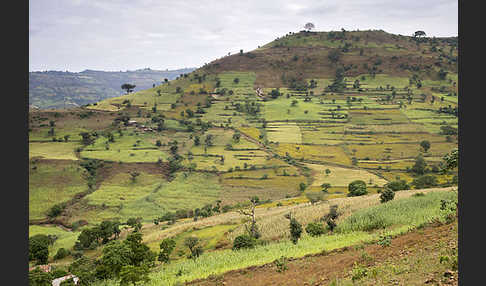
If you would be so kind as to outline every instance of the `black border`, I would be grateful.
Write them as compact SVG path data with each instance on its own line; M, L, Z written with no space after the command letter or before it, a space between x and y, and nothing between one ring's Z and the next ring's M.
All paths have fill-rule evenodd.
M483 33L482 29L484 16L482 7L472 7L473 3L480 3L480 1L463 1L458 1L459 73L459 151L460 155L459 170L459 285L484 285L483 270L484 257L481 252L484 247L482 232L482 221L484 202L478 195L484 195L485 191L482 184L475 181L485 176L483 165L485 161L478 156L484 152L481 141L484 120L480 117L484 112L484 105L478 101L485 97L484 90L484 66L480 61L484 58ZM7 250L3 261L8 263L0 281L4 284L6 280L15 279L10 285L28 285L28 178L28 77L29 45L28 30L29 0L8 2L16 5L15 9L17 13L11 13L11 6L5 10L10 17L1 17L6 31L3 47L9 49L3 53L8 65L2 69L8 73L3 77L7 90L3 92L3 119L4 137L3 144L7 143L3 149L7 156L3 161L3 176L9 178L9 184L3 184L4 199L2 204L3 226L3 249Z

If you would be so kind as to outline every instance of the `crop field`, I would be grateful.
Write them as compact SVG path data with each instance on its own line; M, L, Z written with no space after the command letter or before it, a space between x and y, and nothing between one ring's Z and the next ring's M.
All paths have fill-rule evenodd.
M54 205L65 202L71 199L75 194L83 192L87 190L86 183L83 177L83 171L78 165L71 161L60 161L55 164L43 163L44 162L31 163L29 174L29 220L45 218L49 209Z
M413 158L420 154L432 157L438 157L449 152L458 146L454 143L444 142L435 142L430 145L430 149L425 153L419 143L395 144L386 144L368 145L350 144L346 146L354 155L357 159L381 160Z
M408 118L399 110L395 109L391 109L387 110L372 110L374 111L366 110L354 110L349 112L350 122L352 124L378 124L383 123L387 124L406 123L410 122Z
M40 143L34 142L36 143L29 143L29 158L33 158L36 157L44 159L55 159L64 160L62 159L71 160L76 160L78 159L75 154L75 149L80 146L77 142L46 142Z
M340 167L322 165L312 164L306 164L313 172L313 176L314 180L311 186L320 186L324 183L328 183L332 186L348 186L348 184L355 180L361 180L365 181L368 185L374 185L383 186L387 181L367 171L359 169L342 168ZM325 171L328 168L331 172L327 175Z
M303 158L308 160L324 162L331 162L335 163L348 165L351 163L350 159L346 154L342 148L343 147L337 146L313 145L293 144L289 144L284 143L273 146L276 153L282 156L286 156L286 154L294 158L299 159Z
M281 122L281 123L274 122L267 125L266 131L267 137L270 142L291 143L302 143L302 139L301 132L299 126L295 123L290 122L286 123Z

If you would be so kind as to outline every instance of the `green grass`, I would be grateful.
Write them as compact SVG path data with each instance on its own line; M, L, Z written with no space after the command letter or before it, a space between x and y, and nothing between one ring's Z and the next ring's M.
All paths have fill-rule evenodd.
M29 219L38 219L45 218L49 209L56 204L68 201L73 198L75 194L88 190L86 184L82 176L83 172L77 164L73 163L57 164L41 163L37 163L37 170L30 170L29 177Z
M441 199L451 199L458 195L453 192L430 193L423 197L414 197L390 202L386 204L370 208L375 214L381 210L380 216L368 216L371 223L384 217L390 217L388 227L380 232L370 233L358 230L354 231L349 227L366 228L366 219L355 221L351 217L363 216L368 210L358 211L356 215L350 217L338 226L341 233L316 237L305 236L295 245L288 241L270 244L253 249L236 251L228 250L217 251L204 254L195 260L180 260L167 265L163 265L150 275L151 279L148 285L173 285L177 282L189 281L223 273L232 270L269 263L282 256L289 257L298 257L353 245L377 240L382 235L395 235L402 234L425 222L430 221L436 217L442 217L439 208ZM417 215L411 215L407 220L410 211L417 211ZM102 285L115 285L112 280ZM179 272L183 273L179 276L175 275Z
M169 211L175 211L179 209L191 209L200 208L209 203L214 203L219 197L221 188L215 175L202 173L192 173L179 172L174 180L167 182L159 175L155 175L143 173L138 177L135 183L130 182L129 174L119 174L109 180L103 182L99 189L86 197L88 204L97 206L106 205L107 209L103 211L97 210L78 214L79 217L87 216L91 219L90 222L100 222L101 220L110 216L121 220L125 220L130 217L142 217L144 221L149 222Z
M29 143L29 158L36 157L41 157L44 159L58 159L75 160L79 160L76 156L74 150L81 145L76 142L46 142L40 143L36 142L34 143Z
M412 197L398 200L394 200L389 202L361 210L353 214L338 225L336 231L340 233L348 233L358 231L370 231L393 227L412 226L417 226L421 224L429 222L433 219L441 215L440 204L440 200L445 199L453 199L457 197L457 193L451 192L433 192L421 197Z
M51 226L29 225L29 237L39 234L50 235L55 235L58 237L52 246L49 247L49 257L52 258L57 252L59 248L64 248L68 250L72 249L77 239L80 232L75 232L67 231L55 226Z

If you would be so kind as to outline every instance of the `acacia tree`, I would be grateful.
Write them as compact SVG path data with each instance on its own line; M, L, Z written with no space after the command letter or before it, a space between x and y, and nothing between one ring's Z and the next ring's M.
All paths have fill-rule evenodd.
M313 23L309 22L305 24L304 27L305 30L309 31L315 28L315 25Z
M420 145L426 153L429 149L430 149L431 145L429 141L428 140L424 140L422 141L421 141Z
M121 88L126 91L127 95L128 94L133 91L136 86L137 85L128 84L130 83L126 83L122 85L121 84Z

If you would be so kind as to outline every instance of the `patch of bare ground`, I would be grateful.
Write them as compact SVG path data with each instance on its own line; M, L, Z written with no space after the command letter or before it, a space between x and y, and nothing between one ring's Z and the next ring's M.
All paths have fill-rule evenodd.
M457 247L457 223L428 225L422 229L418 229L392 239L389 247L383 247L375 243L354 247L347 247L326 253L311 255L296 259L288 259L286 265L288 269L279 273L274 263L232 271L219 276L187 283L186 285L212 286L221 285L311 285L327 285L331 282L336 285L457 285L457 272L450 269L445 269L417 266L418 271L412 273L405 271L392 275L392 279L385 281L378 279L363 281L358 281L348 284L335 284L336 279L350 280L352 270L355 263L368 269L392 262L398 263L405 259L407 263L413 263L413 259L417 260L424 259L422 263L427 264L425 253L432 257L437 265L444 246L451 248Z

